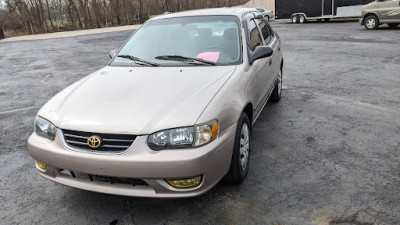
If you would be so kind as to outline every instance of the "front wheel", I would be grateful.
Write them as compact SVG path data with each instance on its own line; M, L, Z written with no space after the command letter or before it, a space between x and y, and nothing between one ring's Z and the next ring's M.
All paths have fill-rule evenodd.
M235 138L234 148L232 156L230 168L228 173L223 180L229 183L238 183L242 182L245 178L248 172L249 168L250 151L251 131L251 127L249 119L246 113L242 113L239 120Z
M278 73L278 75L277 79L276 84L273 91L272 92L269 100L275 102L276 102L280 101L281 97L282 89L282 69L280 69Z
M373 15L369 16L368 16L365 21L365 28L368 30L376 30L379 26L379 22L377 17Z

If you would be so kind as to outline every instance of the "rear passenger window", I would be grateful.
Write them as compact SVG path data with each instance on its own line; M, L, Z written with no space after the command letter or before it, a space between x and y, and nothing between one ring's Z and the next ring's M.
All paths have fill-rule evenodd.
M248 23L249 35L250 35L249 40L250 38L250 46L249 46L252 51L258 46L263 45L262 37L258 29L258 28L255 23L254 20L250 20Z
M270 30L267 25L263 20L257 19L255 20L258 25L260 29L264 40L267 45L271 40L271 34Z

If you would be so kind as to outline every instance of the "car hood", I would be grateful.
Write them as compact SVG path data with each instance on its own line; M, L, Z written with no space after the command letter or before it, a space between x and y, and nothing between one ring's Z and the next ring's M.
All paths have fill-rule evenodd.
M233 73L237 66L206 66L184 67L116 67L108 66L80 80L62 91L54 97L39 111L39 115L47 119L62 129L104 133L133 134L140 135L147 134L166 129L194 125L196 121L212 99Z

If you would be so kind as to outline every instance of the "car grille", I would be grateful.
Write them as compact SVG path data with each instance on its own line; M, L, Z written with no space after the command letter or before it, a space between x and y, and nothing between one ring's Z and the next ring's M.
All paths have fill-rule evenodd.
M60 173L71 177L74 178L86 179L91 181L95 181L106 182L113 184L128 184L134 186L139 185L143 185L148 186L148 184L144 181L140 179L130 178L112 177L96 175L87 174L82 172L66 170L62 169L61 171L60 169Z
M135 140L137 136L133 135L106 134L76 131L67 130L63 130L63 137L65 142L68 146L78 150L81 150L95 152L121 152L126 150L132 145ZM93 136L98 136L102 141L101 145L96 148L91 148L88 144L88 139Z

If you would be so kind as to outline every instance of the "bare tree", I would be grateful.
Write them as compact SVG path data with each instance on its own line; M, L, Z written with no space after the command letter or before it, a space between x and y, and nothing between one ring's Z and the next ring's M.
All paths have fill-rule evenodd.
M249 0L204 0L200 1L196 0L108 0L4 0L0 0L0 26L9 30L13 30L16 34L21 32L30 34L37 33L56 31L61 27L65 29L86 29L98 27L104 27L115 24L122 25L144 22L149 16L159 14L166 11L178 11L210 7L223 7L243 4Z

